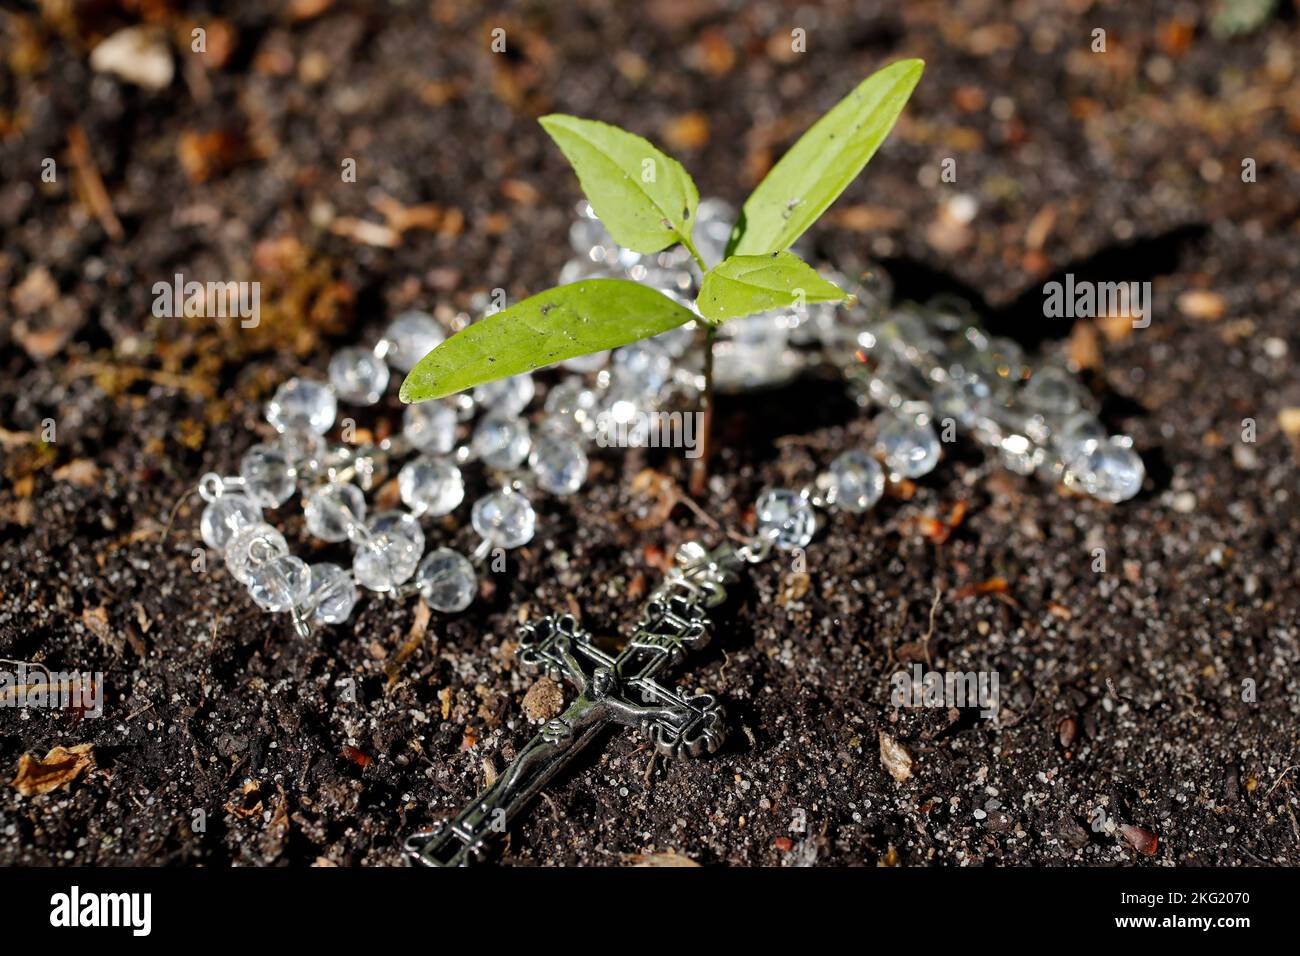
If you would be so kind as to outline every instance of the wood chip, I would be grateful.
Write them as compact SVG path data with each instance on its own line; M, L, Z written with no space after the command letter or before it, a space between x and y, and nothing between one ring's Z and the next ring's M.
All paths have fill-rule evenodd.
M351 217L341 217L330 223L330 232L362 244L385 248L396 248L401 242L401 235L389 226Z
M164 28L156 25L138 25L121 29L99 42L91 52L89 60L91 68L96 72L112 74L125 81L150 90L162 90L171 84L174 74L174 63Z
M105 607L96 608L83 610L82 617L83 622L92 633L102 642L111 643L112 633L106 609Z
M1189 317L1206 321L1213 321L1221 318L1226 313L1226 304L1223 297L1213 292L1201 290L1189 290L1178 296L1177 305L1180 312Z
M14 310L20 315L30 315L50 307L59 298L59 288L48 269L42 266L31 269L20 283L11 290L10 297Z
M625 862L635 867L679 867L690 868L699 867L699 864L682 854L674 850L661 853L649 854L632 854L624 857Z
M906 747L882 730L879 734L880 751L882 763L893 779L902 783L911 777L913 770L913 759Z
M100 481L100 470L94 461L87 459L77 459L55 470L52 477L57 481L70 483L80 487L87 488L99 486Z
M808 592L811 586L811 576L805 572L792 572L783 578L781 590L777 600L780 605L785 606L802 599Z
M36 758L27 753L20 756L16 775L12 784L22 797L31 797L48 793L61 786L68 785L94 763L93 749L91 744L80 744L69 747L58 746L49 751L44 758Z
M1280 410L1278 417L1279 426L1284 434L1293 441L1300 441L1300 407L1288 407Z

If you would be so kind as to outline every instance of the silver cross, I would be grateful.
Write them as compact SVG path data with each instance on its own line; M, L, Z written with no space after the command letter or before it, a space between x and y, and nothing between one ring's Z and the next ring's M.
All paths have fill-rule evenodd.
M726 599L726 585L735 581L738 569L754 556L751 550L726 546L709 552L692 541L678 550L677 565L654 592L624 649L615 658L600 649L572 615L553 615L523 625L519 630L521 663L576 686L579 695L561 715L548 721L497 780L452 821L439 829L417 833L406 840L405 851L409 863L436 866L468 865L486 859L493 838L503 835L524 808L601 730L613 723L635 727L665 756L692 757L715 752L724 739L723 709L712 695L677 692L656 681L657 674L680 662L688 651L701 648L708 643L710 622L705 612Z

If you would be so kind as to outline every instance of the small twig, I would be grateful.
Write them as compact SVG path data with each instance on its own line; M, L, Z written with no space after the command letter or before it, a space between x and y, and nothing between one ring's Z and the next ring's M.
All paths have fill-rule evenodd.
M1271 796L1272 793L1291 770L1297 769L1300 765L1290 765L1281 772L1271 788L1265 795L1265 799Z
M39 668L45 673L47 682L52 681L52 675L47 666L39 662L13 659L0 658L0 663Z
M80 125L74 124L67 130L67 136L71 163L79 175L86 200L105 232L112 240L120 242L124 237L124 230L113 209L107 190L91 153L86 135Z
M181 507L192 494L197 493L198 489L196 487L190 489L182 494L178 499L171 512L158 545L160 551L161 551L168 537L175 519Z
M151 701L144 707L128 715L125 719L128 722L132 720L136 717L154 708L154 702Z
M929 642L935 631L937 611L940 603L942 591L941 582L936 578L934 597L929 614L929 620L927 632L922 636L921 642L925 655L927 669L931 666L931 661L929 647Z
M539 796L546 801L552 812L554 818L556 822L560 822L561 818L557 806L554 801L545 790L539 792Z
M715 530L719 530L721 527L718 521L711 516L689 495L679 493L677 497L679 502L684 504L702 521Z

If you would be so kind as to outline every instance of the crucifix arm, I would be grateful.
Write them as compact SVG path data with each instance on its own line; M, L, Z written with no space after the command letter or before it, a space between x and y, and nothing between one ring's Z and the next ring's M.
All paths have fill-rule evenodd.
M555 641L552 661L561 667L570 681L581 691L585 686L588 680L588 674L577 657L573 652L572 641L566 637Z
M638 705L622 700L605 700L604 704L613 718L626 725L639 725L658 720L666 720L672 718L680 719L687 715L688 711L681 707L658 705Z

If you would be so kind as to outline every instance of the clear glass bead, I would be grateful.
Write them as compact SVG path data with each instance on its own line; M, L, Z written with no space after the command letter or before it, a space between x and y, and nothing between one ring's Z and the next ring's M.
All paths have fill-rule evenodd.
M326 451L326 442L322 436L313 432L301 430L292 430L281 433L276 443L300 473L313 471L313 463L318 463L324 458Z
M745 389L777 384L789 380L797 370L788 348L790 329L795 323L795 313L791 310L776 310L731 320L723 325L715 352L714 376L717 387L729 390Z
M338 397L347 402L358 405L373 405L382 398L390 378L389 366L373 350L355 346L340 349L330 361L329 368L330 381Z
M639 389L626 382L616 381L600 395L601 408L597 415L595 430L603 447L643 447L649 442L649 416L641 411L644 399Z
M464 497L464 483L460 470L451 462L441 459L419 457L405 464L399 472L398 483L401 499L414 515L442 516L448 514L460 505Z
M365 539L358 544L353 565L354 576L359 584L374 591L388 591L407 581L415 571L424 547L424 536L417 520L409 513L392 511L378 514L369 521Z
M539 487L552 494L561 496L574 493L581 487L586 478L588 470L588 459L582 447L572 438L553 433L540 436L534 444L529 457L529 465L536 477Z
M206 545L219 553L224 552L230 539L240 527L261 522L261 510L251 498L241 493L226 493L217 497L207 504L201 516L200 529L202 539Z
M672 358L662 346L648 340L641 340L616 350L613 357L614 375L621 384L630 384L642 394L651 395L658 393L671 377L673 369Z
M350 537L349 530L363 525L366 513L366 503L364 495L360 488L348 482L330 482L315 489L307 495L304 506L306 526L310 534L324 541L337 542L346 540Z
M241 461L240 474L244 481L247 494L263 508L276 508L292 497L296 490L296 473L289 455L278 444L259 444L250 448Z
M486 495L474 503L471 518L473 527L478 534L492 544L508 549L522 546L532 539L535 531L536 515L528 498L519 492L506 488Z
M452 613L462 611L471 604L478 588L477 576L470 561L458 552L448 548L439 548L427 555L421 563L416 574L416 582L425 600L433 609L446 613Z
M1091 412L1082 412L1069 417L1052 434L1052 443L1060 459L1067 463L1078 455L1087 451L1086 447L1089 442L1107 441L1108 435L1104 427Z
M388 364L403 372L409 372L421 359L444 341L445 333L441 325L428 313L417 310L410 310L397 315L384 332L383 341L386 348L384 357Z
M950 418L965 428L974 428L981 419L986 417L990 408L991 390L983 379L973 375L964 375L954 378L950 378L936 387L932 396L936 419Z
M305 562L295 556L282 554L251 567L248 574L248 589L255 602L265 610L275 613L289 611L306 600L311 586L311 573Z
M828 503L850 512L859 513L868 510L880 500L885 486L884 471L874 457L861 450L853 449L840 454L831 464L827 473L826 490Z
M1036 371L1019 393L1021 403L1028 409L1048 418L1060 418L1077 412L1081 406L1080 385L1072 375L1064 369L1048 366Z
M987 354L991 369L998 378L1011 382L1017 382L1023 380L1026 369L1023 349L1012 340L999 337L991 337L988 341L989 348Z
M337 400L333 391L327 384L310 379L294 378L282 383L266 407L265 413L267 421L280 433L296 430L308 431L320 435L328 431L335 421L337 410Z
M1044 449L1028 436L1011 430L1002 434L995 439L994 446L1004 467L1018 474L1028 475L1048 465Z
M483 461L488 467L501 470L517 468L527 457L531 442L527 422L521 418L504 418L493 416L482 419L475 428L470 446L476 457Z
M241 583L248 585L250 572L256 567L275 557L289 553L284 536L276 529L263 521L239 527L228 541L225 552L225 560L228 571Z
M430 455L443 455L449 453L455 445L457 421L456 409L442 402L430 401L406 406L403 418L403 435L417 450Z
M595 431L599 400L597 393L586 386L581 378L570 378L556 385L548 392L544 406L547 426L572 434L592 435Z
M510 377L491 381L473 388L473 397L476 404L489 416L507 418L519 415L533 399L535 392L535 385L530 373L524 373Z
M311 611L313 620L319 624L335 624L345 622L349 617L358 599L358 591L355 583L345 569L333 563L319 563L311 566L309 594L303 603L304 608Z
M756 504L759 535L771 539L775 547L781 550L790 550L807 546L811 542L816 530L816 516L811 500L798 492L786 489L768 489L760 495Z
M1127 439L1116 436L1103 441L1092 440L1084 442L1067 465L1066 482L1091 496L1113 503L1118 503L1132 498L1140 491L1145 475L1145 468L1141 458L1132 448Z
M929 473L937 465L940 455L940 445L938 437L928 421L903 413L887 413L877 418L876 448L883 455L886 465L892 474L907 478L917 478Z

